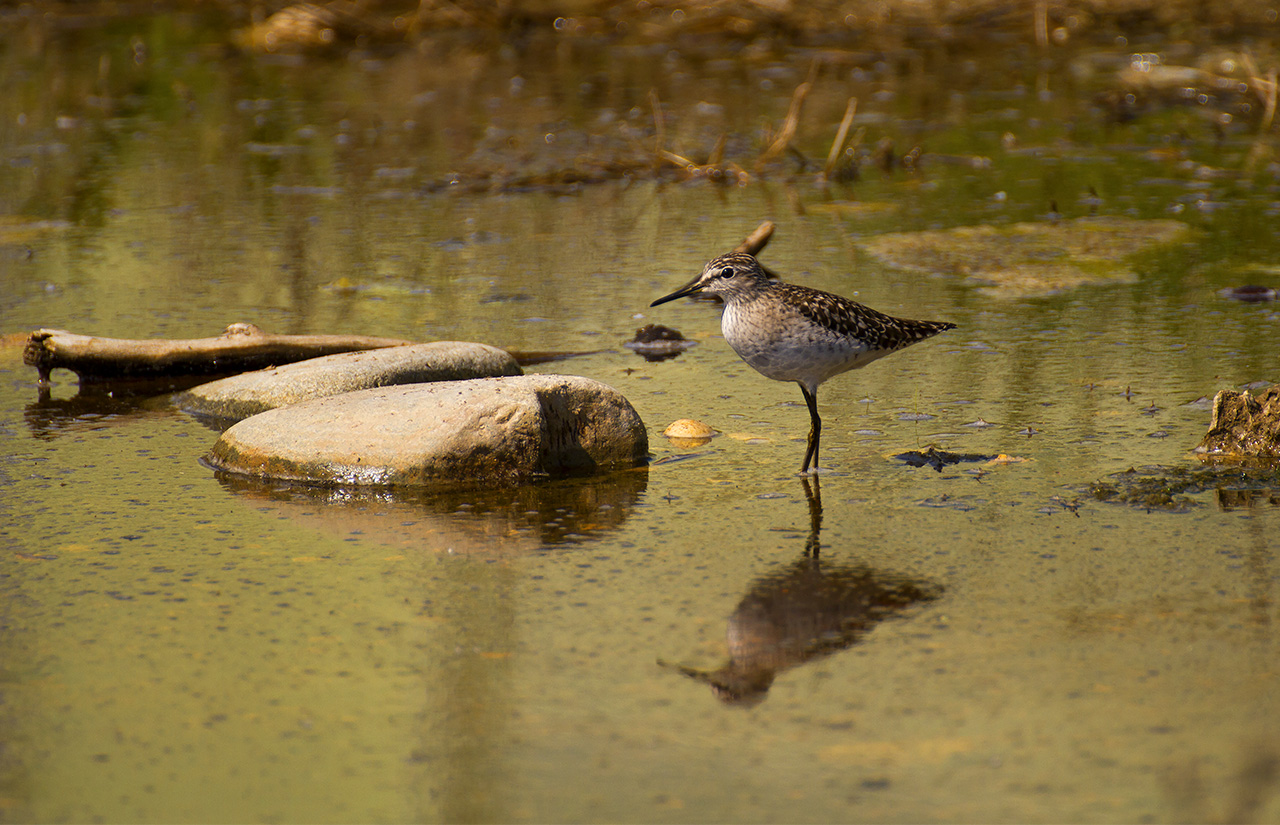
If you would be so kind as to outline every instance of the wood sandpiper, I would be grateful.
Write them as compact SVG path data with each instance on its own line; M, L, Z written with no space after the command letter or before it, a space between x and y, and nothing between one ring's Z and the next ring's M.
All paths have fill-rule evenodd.
M817 469L821 428L816 399L818 386L831 377L855 369L955 326L951 323L899 319L836 295L802 286L770 280L757 260L750 254L735 252L717 257L706 264L700 276L678 290L651 303L651 307L703 291L723 298L722 333L732 348L751 367L773 380L798 382L811 415L811 428L801 473Z

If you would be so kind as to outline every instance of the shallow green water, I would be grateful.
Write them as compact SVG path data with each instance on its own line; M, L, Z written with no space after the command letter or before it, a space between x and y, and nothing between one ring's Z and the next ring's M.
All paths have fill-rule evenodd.
M278 332L344 332L598 353L535 368L590 376L624 391L651 429L652 466L605 479L448 496L282 490L217 478L199 463L217 433L160 405L80 397L66 373L43 402L16 346L0 347L0 817L8 821L1161 821L1280 818L1274 770L1280 729L1276 592L1280 513L1270 498L1199 492L1185 512L1154 512L1092 500L1088 485L1131 467L1185 466L1209 419L1202 395L1278 378L1276 305L1227 302L1216 291L1250 281L1275 285L1277 178L1245 125L1216 136L1197 111L1173 108L1111 127L1093 99L1133 46L1042 59L1013 45L998 56L839 57L814 89L800 142L820 158L849 95L858 95L867 138L992 159L987 169L941 162L832 189L781 171L741 188L632 179L572 188L462 195L424 190L477 157L519 168L575 162L527 149L553 131L560 146L623 120L644 129L651 83L672 106L672 140L710 147L723 125L749 143L763 118L779 121L812 53L725 61L645 48L611 64L585 47L564 47L553 71L534 47L470 56L446 52L316 64L218 55L199 19L181 17L54 36L34 25L8 36L2 60L21 91L0 101L3 215L43 221L0 234L0 333L50 327L116 337L203 337L241 320ZM808 420L798 390L755 375L719 339L717 309L697 302L646 308L767 218L780 227L762 259L789 279L846 294L893 314L951 320L960 328L822 387L825 466L812 491L796 476ZM1061 212L1186 220L1192 240L1138 260L1135 281L1035 297L992 296L962 274L897 273L860 252L857 240L882 232L1043 219L1052 200ZM851 580L915 584L932 594L820 655L779 656L764 694L730 705L672 665L706 676L757 654L770 636L819 623L802 594L815 577L834 590ZM702 343L677 359L650 364L620 346L645 322L667 323ZM1026 459L1013 464L911 469L887 456L928 446ZM678 417L698 417L723 433L705 447L682 451L659 434ZM514 136L523 161L472 152L474 141ZM751 605L778 604L772 626Z

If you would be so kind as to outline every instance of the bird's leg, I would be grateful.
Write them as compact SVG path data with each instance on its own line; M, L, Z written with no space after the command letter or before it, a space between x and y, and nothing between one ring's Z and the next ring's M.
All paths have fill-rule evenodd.
M821 420L818 413L816 402L816 388L812 392L802 383L800 386L811 416L811 429L808 439L807 448L801 472L807 472L811 465L815 471L818 467L818 457L821 428Z

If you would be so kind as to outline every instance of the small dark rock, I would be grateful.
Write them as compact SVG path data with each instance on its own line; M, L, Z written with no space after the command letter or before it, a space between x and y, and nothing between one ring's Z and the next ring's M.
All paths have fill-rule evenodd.
M625 347L631 349L650 361L660 361L675 357L687 349L695 346L697 342L687 340L678 330L658 324L649 324L638 329L634 338L630 341L624 343Z

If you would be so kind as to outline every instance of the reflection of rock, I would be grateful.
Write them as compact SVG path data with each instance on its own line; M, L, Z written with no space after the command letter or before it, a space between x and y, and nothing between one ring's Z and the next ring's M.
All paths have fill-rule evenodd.
M1274 385L1257 396L1244 392L1219 391L1214 399L1212 417L1208 432L1196 448L1196 452L1215 456L1275 458L1280 457L1280 385Z
M660 361L673 358L687 349L696 346L697 342L688 340L676 329L656 324L649 324L638 329L634 338L630 341L624 343L625 347L634 351L649 361Z
M710 684L717 697L726 703L750 706L763 701L778 672L849 647L880 622L915 603L939 598L942 588L881 573L864 566L835 565L807 555L786 568L757 580L729 619L727 637L730 659L723 667L706 672L680 666L682 673Z
M218 476L222 485L261 512L272 512L336 536L347 537L356 532L362 540L409 552L439 552L490 555L530 552L551 545L570 544L617 529L628 517L647 486L648 470L643 467L596 478L563 480L515 487L441 491L416 489L336 488L271 482L226 474Z
M1280 506L1280 490L1275 489L1259 490L1235 490L1220 488L1216 491L1219 508L1224 511L1228 511L1240 509L1251 509L1259 505Z
M512 356L505 351L479 343L440 341L431 343L335 354L242 374L203 384L174 396L173 404L184 411L200 415L237 421L267 410L315 398L376 387L500 376L520 375L522 371Z
M241 421L221 435L207 460L213 468L258 477L343 485L467 485L526 482L552 476L590 473L636 466L646 460L648 448L645 426L631 405L618 391L591 379L560 375L530 375L370 389L304 402L268 411Z

